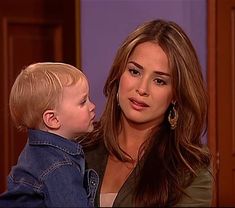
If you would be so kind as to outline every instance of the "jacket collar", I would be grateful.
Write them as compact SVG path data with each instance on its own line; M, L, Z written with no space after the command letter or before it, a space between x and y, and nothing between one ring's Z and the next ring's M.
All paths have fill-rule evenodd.
M69 140L58 135L40 130L30 129L29 130L29 144L32 145L38 145L36 146L42 145L51 146L59 149L71 155L78 155L82 153L83 153L82 149L79 143L77 143L74 141Z

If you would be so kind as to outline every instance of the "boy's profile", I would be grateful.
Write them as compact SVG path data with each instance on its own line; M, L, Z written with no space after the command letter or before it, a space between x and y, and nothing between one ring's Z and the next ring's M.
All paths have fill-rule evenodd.
M92 131L95 114L95 105L89 100L89 86L86 76L78 69L68 64L53 62L42 62L30 65L21 72L16 79L11 90L9 102L9 106L12 119L18 129L28 129L28 140L24 148L19 157L17 165L13 167L8 178L8 189L0 197L0 207L10 207L14 206L21 207L84 207L93 206L94 197L98 182L98 175L92 170L85 171L84 153L79 143L75 142L75 139L84 133Z

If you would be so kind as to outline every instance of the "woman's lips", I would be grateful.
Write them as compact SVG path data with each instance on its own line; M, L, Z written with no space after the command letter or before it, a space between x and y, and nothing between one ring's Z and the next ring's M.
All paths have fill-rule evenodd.
M142 110L147 107L149 107L149 105L142 101L136 100L138 99L130 98L129 99L131 103L131 106L136 110Z

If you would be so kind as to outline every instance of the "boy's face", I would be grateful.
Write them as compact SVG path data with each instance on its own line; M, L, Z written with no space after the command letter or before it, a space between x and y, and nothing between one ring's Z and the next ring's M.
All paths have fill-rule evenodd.
M57 131L58 134L66 138L71 139L75 138L81 134L87 132L93 131L93 123L95 116L95 106L89 99L89 87L88 83L86 79L83 79L74 85L64 88L62 96L62 100L57 107L56 110L57 119L58 119L60 123L60 127Z

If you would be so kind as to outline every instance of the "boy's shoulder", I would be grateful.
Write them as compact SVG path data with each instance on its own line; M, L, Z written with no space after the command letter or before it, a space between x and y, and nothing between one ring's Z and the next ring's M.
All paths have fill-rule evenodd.
M53 174L54 171L59 171L60 168L66 166L72 166L79 170L83 169L84 163L84 154L80 145L76 143L67 140L61 141L58 140L57 135L51 135L50 133L34 130L29 132L29 137L27 143L24 148L19 157L17 164L13 167L11 172L9 178L16 181L21 179L25 177L29 180L35 183L42 181L47 177Z
M42 148L43 147L48 147L55 151L57 150L68 154L72 156L80 155L84 155L83 154L82 146L78 143L77 142L66 139L58 135L52 133L39 130L34 130L30 129L29 132L29 145L36 148L38 147Z

